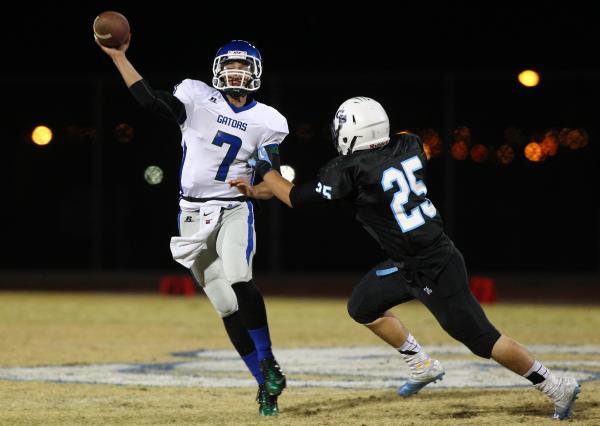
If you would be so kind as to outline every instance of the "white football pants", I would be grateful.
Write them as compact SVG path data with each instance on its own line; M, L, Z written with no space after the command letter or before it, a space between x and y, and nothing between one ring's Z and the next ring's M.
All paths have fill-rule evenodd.
M233 208L221 208L217 224L206 240L207 248L199 253L190 269L192 273L221 317L225 317L237 311L238 307L237 299L231 285L240 282L246 282L252 280L252 261L256 250L253 207L250 202L244 202ZM187 237L196 234L204 219L199 210L187 210L181 209L179 220L180 236Z

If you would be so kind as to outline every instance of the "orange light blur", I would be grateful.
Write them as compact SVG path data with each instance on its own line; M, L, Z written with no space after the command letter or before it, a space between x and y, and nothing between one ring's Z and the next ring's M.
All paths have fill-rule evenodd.
M540 143L542 149L542 153L544 157L557 155L558 147L558 143L557 139L555 135L552 131L547 131Z
M425 153L427 161L428 160L431 158L431 150L430 146L424 143L423 145L423 149Z
M511 146L504 144L499 147L496 153L497 158L500 163L506 165L512 162L514 158L515 155L514 150Z
M524 154L527 159L533 162L538 162L544 160L542 148L537 142L531 142L525 146L524 150Z
M428 159L431 157L438 157L441 155L443 147L442 141L438 133L434 130L429 128L424 130L420 136L423 142L423 145L428 147L429 151Z
M478 163L482 163L487 159L488 155L488 151L486 147L482 144L476 144L471 148L470 152L470 156L473 161Z
M470 144L471 140L471 133L470 128L469 128L465 126L459 126L461 127L457 127L454 131L454 141L456 142L460 142L460 141L464 142L468 145Z
M583 148L588 144L589 140L589 136L587 132L583 129L576 129L564 128L559 132L558 137L559 143L573 150Z
M131 141L134 136L134 130L129 124L125 123L121 123L116 126L114 130L115 138L121 143L127 143Z
M459 160L465 160L468 158L469 154L469 150L467 145L464 141L460 141L454 143L451 148L451 154L454 159Z

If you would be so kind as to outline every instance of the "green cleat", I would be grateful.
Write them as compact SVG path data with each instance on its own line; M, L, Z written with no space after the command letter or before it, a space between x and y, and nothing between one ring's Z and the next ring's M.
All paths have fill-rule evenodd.
M265 385L266 389L271 396L278 396L282 393L286 386L286 378L281 369L279 365L275 359L265 359L260 362L260 368L265 378Z
M259 386L256 400L259 404L259 416L277 416L278 414L277 396L273 396L268 393L264 384Z

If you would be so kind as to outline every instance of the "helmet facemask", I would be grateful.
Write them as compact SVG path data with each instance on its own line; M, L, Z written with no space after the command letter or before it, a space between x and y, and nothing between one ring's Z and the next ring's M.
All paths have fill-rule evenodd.
M213 63L213 78L212 82L214 87L235 98L246 95L259 89L260 87L260 76L262 73L262 67L260 59L246 55L245 52L228 52L228 54L217 56ZM239 64L236 67L235 63Z

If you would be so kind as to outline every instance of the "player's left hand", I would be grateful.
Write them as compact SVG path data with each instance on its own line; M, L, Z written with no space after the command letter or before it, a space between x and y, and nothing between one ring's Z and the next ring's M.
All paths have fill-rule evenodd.
M245 196L255 198L255 192L254 188L246 179L240 178L235 178L227 182L231 187L235 187Z

